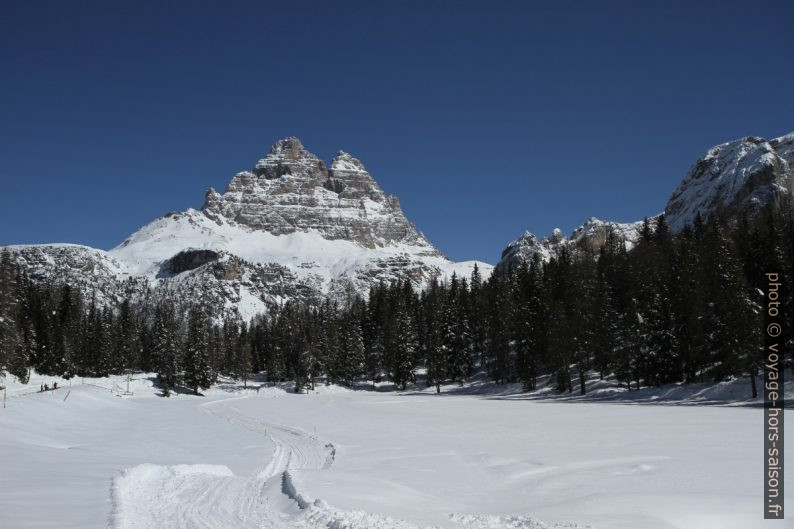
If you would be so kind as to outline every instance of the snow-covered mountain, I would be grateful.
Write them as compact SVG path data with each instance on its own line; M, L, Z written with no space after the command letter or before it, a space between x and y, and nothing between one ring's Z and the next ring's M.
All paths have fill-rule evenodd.
M278 141L251 171L236 173L222 195L210 188L202 209L170 213L146 225L110 251L65 244L11 246L12 252L34 279L42 281L63 281L77 287L87 296L111 303L125 297L167 297L182 301L199 301L227 312L237 311L246 318L290 299L315 299L325 295L343 295L348 292L365 293L373 283L407 279L420 288L433 277L444 278L453 274L469 276L475 261L453 263L442 255L405 217L396 197L386 195L359 160L342 151L332 161L330 167L307 150L296 137ZM486 277L492 267L485 263L477 263Z
M296 137L281 140L250 170L235 174L223 194L209 189L202 209L170 213L146 225L110 251L69 244L11 246L11 250L33 278L42 281L65 281L79 288L87 297L96 296L100 301L113 302L125 297L154 298L166 296L183 301L203 301L227 312L239 311L245 318L290 299L314 300L324 295L343 295L348 292L366 292L375 282L408 279L419 289L435 276L470 275L475 261L454 263L445 258L404 215L396 197L386 195L359 160L341 150L328 165L307 150ZM718 207L730 214L756 209L792 191L794 167L794 133L771 140L749 137L718 145L698 160L669 199L664 213L673 232L691 223L699 212L705 219ZM642 222L617 223L592 217L567 237L559 230L541 239L527 232L506 247L497 266L503 269L537 255L547 260L563 245L596 249L615 231L629 249L637 239ZM485 277L493 267L478 263Z
M794 132L771 140L754 137L747 137L713 147L693 165L669 199L664 212L668 224L674 233L693 223L699 212L705 221L719 207L729 215L737 215L743 212L753 212L785 195L791 195L794 175ZM596 249L602 245L610 231L616 233L630 249L637 240L643 222L620 223L602 220L592 217L566 238L558 228L549 236L540 239L528 231L505 248L497 267L502 270L538 255L547 261L563 245L585 247ZM656 214L648 218L652 221L656 218Z
M665 209L667 219L672 231L679 231L693 222L699 212L705 220L717 207L722 207L730 214L756 210L773 201L783 194L790 194L792 190L792 176L794 172L794 133L770 140L754 137L747 137L713 147L693 165L684 179L671 196Z
M505 272L511 265L515 266L522 262L530 262L537 254L542 261L547 261L558 252L561 247L566 246L570 248L583 248L597 251L605 242L610 232L614 232L624 243L629 251L637 241L643 222L621 223L602 220L595 217L591 217L567 238L559 228L554 229L551 235L538 239L535 235L528 231L507 246L503 251L496 267ZM652 225L656 217L648 218Z

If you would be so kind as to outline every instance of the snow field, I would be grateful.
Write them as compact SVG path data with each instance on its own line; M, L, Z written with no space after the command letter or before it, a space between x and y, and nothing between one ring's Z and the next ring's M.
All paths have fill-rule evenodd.
M27 394L19 387L0 417L0 527L13 529L33 527L137 529L162 528L236 528L427 529L433 527L472 529L559 529L567 527L606 529L750 529L793 526L761 520L761 409L742 407L651 405L511 399L505 396L370 392L318 386L316 394L294 395L275 387L244 391L228 384L209 390L204 398L182 395L168 399L158 398L148 379L132 381L133 396L120 397L110 391L112 380L60 389L54 394Z

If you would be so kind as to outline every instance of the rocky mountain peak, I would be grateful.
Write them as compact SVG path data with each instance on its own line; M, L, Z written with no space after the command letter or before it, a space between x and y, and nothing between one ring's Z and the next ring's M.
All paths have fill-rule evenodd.
M297 159L302 154L307 152L299 138L292 136L288 136L276 142L270 149L269 154L282 154L293 159Z
M210 187L205 194L205 200L203 205L202 210L207 211L212 211L216 209L222 199L222 195L215 190L216 189Z
M252 172L258 177L263 177L267 179L276 179L286 176L315 179L322 181L326 178L328 173L325 163L305 148L298 138L288 137L275 143L271 148L268 154L257 162Z
M340 150L338 154L331 160L331 167L325 187L337 193L340 198L357 199L368 198L377 203L390 207L389 199L371 175L365 168L362 162L348 153ZM399 205L395 200L396 207L399 211Z
M374 179L366 170L362 162L348 153L341 150L333 159L329 170L323 161L307 150L297 138L290 137L276 142L265 157L259 160L251 171L242 171L233 177L222 195L212 190L207 192L203 209L205 215L216 222L224 219L275 235L280 235L298 232L316 232L328 240L346 239L368 248L381 247L399 243L426 247L428 252L436 254L437 250L425 239L405 217L396 198L386 195Z
M565 246L570 250L580 250L595 253L604 245L610 235L614 235L629 249L635 244L639 237L643 222L623 223L602 220L595 217L590 217L567 238L560 228L553 229L551 235L539 239L533 234L527 231L520 237L508 245L502 253L497 268L505 272L511 267L517 267L523 262L530 262L536 255L543 261L549 260ZM648 218L653 226L658 216Z
M545 260L549 259L554 252L554 245L549 237L538 239L534 234L529 231L525 231L519 238L512 242L505 248L501 254L499 263L496 267L505 273L512 266L517 266L522 262L528 262L532 260L535 255L539 255L541 259Z
M331 167L332 171L362 172L366 172L365 168L362 162L350 154L343 150L340 150L332 160Z
M679 231L693 222L697 214L707 219L716 209L721 208L731 214L738 214L744 211L754 211L775 200L780 193L790 193L794 158L794 133L768 141L760 137L750 136L718 145L712 148L691 167L686 176L670 197L665 210L670 229Z

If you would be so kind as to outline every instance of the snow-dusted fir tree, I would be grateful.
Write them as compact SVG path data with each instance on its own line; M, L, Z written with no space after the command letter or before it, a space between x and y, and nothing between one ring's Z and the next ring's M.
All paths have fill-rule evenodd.
M448 366L449 335L451 331L451 322L445 318L444 307L444 294L440 285L434 279L420 301L422 307L419 331L419 341L422 345L421 351L425 358L426 370L426 386L435 386L436 392L440 394L440 385L445 382Z
M243 321L239 327L240 331L235 342L234 347L232 370L232 376L237 380L242 380L246 388L252 373L252 364L251 343L248 330L248 325Z
M153 330L153 359L159 381L162 387L164 396L168 397L172 388L179 382L180 366L180 356L179 333L173 307L168 304L163 304L156 308Z
M362 324L362 336L364 343L364 360L365 376L372 381L373 389L380 378L383 370L385 358L384 327L388 306L383 283L370 289L368 302L363 309Z
M199 389L203 390L209 388L215 380L210 358L211 340L211 325L209 319L202 308L194 307L190 310L187 334L185 344L183 362L183 380L185 385L193 390L194 394L198 394Z
M21 278L18 270L11 258L10 252L6 249L0 255L0 375L7 371L21 379L23 382L27 382L28 362L22 334L20 332L21 319L20 286Z
M454 272L449 283L443 306L442 323L444 352L445 350L447 376L453 380L461 382L471 375L473 368L470 351L472 342L469 324L467 305L468 301L466 280L460 281Z
M234 378L236 373L235 366L237 351L238 339L240 332L240 321L236 318L227 317L223 322L222 341L222 346L220 372Z
M309 376L312 381L323 372L327 375L327 383L334 381L338 382L344 379L344 364L346 352L341 341L341 335L340 322L337 316L338 308L327 300L315 311L309 313L311 323L306 331L306 338L310 353L309 368Z
M510 367L509 362L511 349L510 344L510 335L509 320L506 316L511 314L511 282L507 274L495 272L488 281L487 296L485 300L486 314L486 333L484 362L485 368L492 379L499 383L504 383L508 381Z
M486 300L484 296L483 281L481 273L476 262L471 276L469 298L469 321L471 333L473 353L481 368L484 368L486 364L486 320L485 316L486 310Z
M88 354L84 344L89 321L85 312L85 306L82 296L79 291L65 284L56 295L57 299L52 306L45 305L41 307L42 313L40 317L42 325L39 334L41 348L39 353L40 363L38 368L39 372L47 374L61 374L67 378L76 374L80 366L87 366L88 362L82 356Z
M363 301L357 297L339 320L340 328L340 347L343 351L341 370L341 378L346 385L352 385L365 371L365 351L363 333L361 322L363 310Z
M137 321L129 300L125 299L121 304L119 308L113 335L115 354L113 361L114 373L130 373L138 364L138 357L140 353L140 333L138 328Z
M518 377L524 381L525 389L535 389L540 361L546 342L545 315L543 310L541 262L539 256L535 256L531 262L522 264L517 270L512 317L513 338L515 345Z
M405 281L396 289L392 301L391 317L388 323L390 330L387 341L389 345L387 354L390 359L392 380L396 385L404 390L407 388L407 384L415 381L415 370L419 346L419 339L416 324L415 294L410 283Z

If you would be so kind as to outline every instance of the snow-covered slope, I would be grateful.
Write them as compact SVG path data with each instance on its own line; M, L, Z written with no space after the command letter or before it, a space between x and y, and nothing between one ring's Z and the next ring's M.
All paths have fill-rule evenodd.
M593 251L597 251L605 242L610 233L614 233L625 245L628 251L635 245L644 221L628 223L620 223L602 220L592 216L583 224L574 230L569 237L565 237L562 231L558 228L553 230L552 235L539 239L535 235L528 231L507 246L503 252L497 267L504 272L511 266L516 266L523 262L530 262L536 254L543 261L547 261L563 247ZM652 226L657 216L649 218Z
M794 132L785 136L768 141L757 137L747 137L719 145L711 149L693 165L685 178L671 196L665 210L672 231L679 231L693 222L698 212L706 219L720 206L730 215L745 211L753 211L775 200L782 194L790 194L792 189L792 165L794 161Z
M747 137L715 146L696 162L668 200L664 213L671 230L676 232L693 223L698 213L706 219L720 207L729 217L745 212L752 212L786 195L791 195L794 175L794 132L770 141L755 137ZM597 249L605 242L609 232L613 232L624 241L629 250L636 241L643 222L620 223L602 220L592 217L566 238L557 228L551 236L539 239L528 231L506 247L497 266L501 271L537 256L546 261L563 246ZM657 215L648 218L653 221Z
M76 245L12 246L12 251L36 280L60 280L76 286L87 296L111 303L125 297L167 296L182 302L202 301L248 318L288 299L312 299L326 294L341 295L350 292L366 293L374 283L409 279L419 289L433 278L443 279L454 274L470 276L475 262L454 263L445 258L405 217L396 198L385 194L357 158L341 151L332 161L330 170L294 137L278 141L253 169L235 174L223 195L209 189L202 209L167 214L140 229L109 252ZM478 262L484 276L490 272L492 266Z

